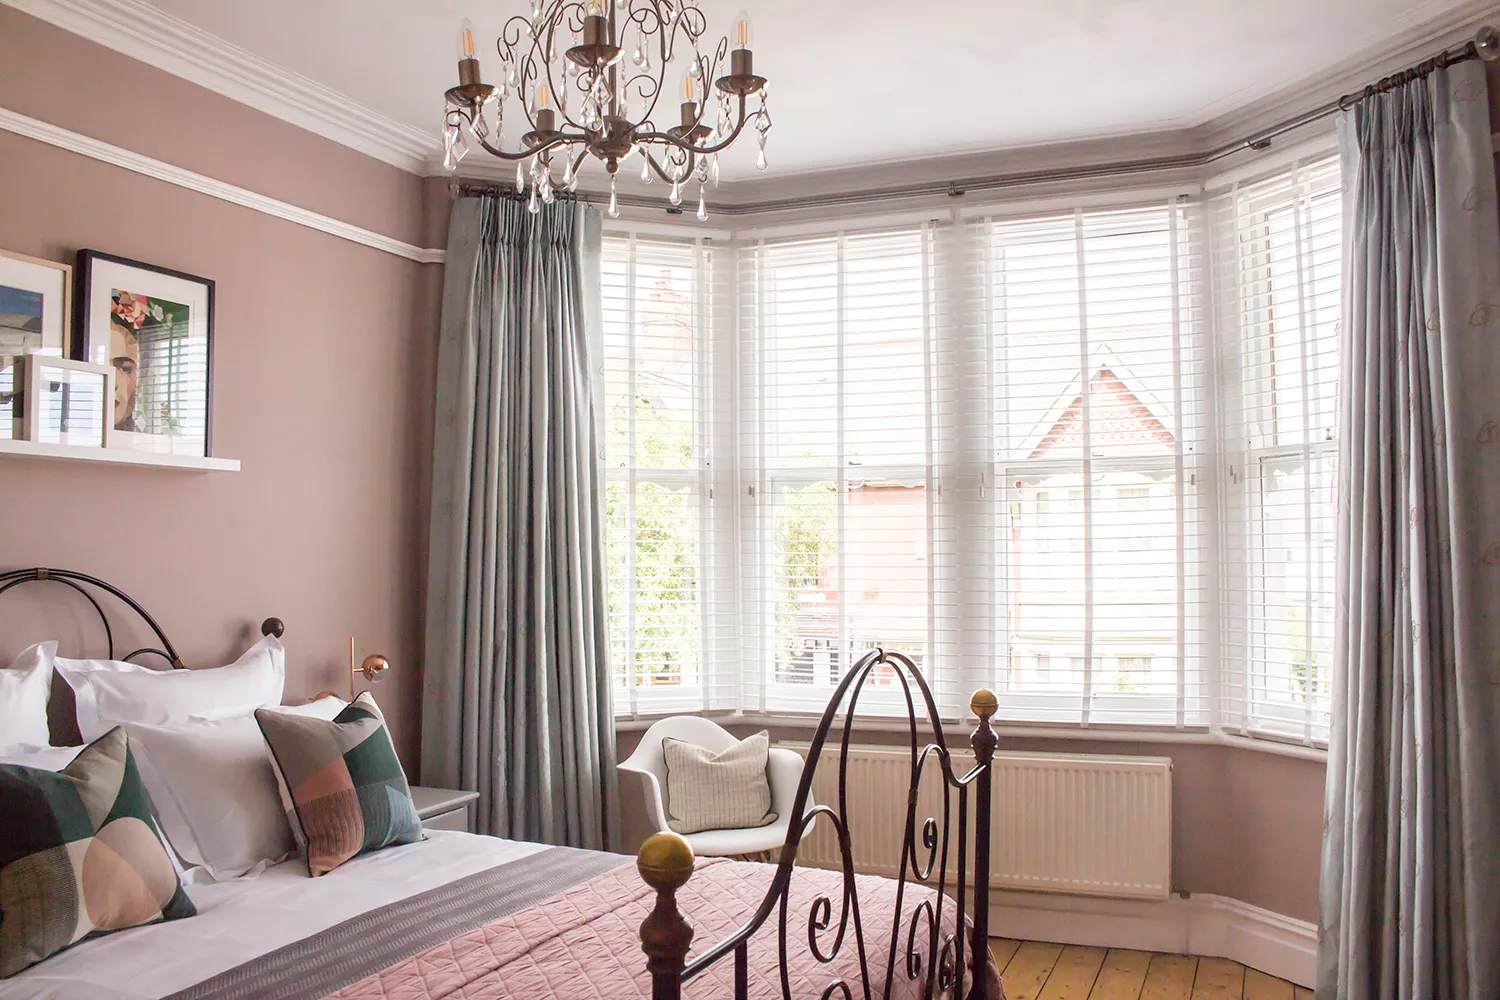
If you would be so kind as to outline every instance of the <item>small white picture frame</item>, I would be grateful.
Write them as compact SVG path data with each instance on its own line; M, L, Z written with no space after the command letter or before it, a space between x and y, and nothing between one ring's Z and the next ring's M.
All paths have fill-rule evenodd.
M34 354L26 357L26 373L23 387L25 439L37 443L107 449L112 434L115 370L112 366Z

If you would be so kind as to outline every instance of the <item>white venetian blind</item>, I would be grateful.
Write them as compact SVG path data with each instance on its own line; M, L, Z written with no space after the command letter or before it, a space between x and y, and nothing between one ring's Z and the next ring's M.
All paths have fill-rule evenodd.
M988 220L985 253L994 450L995 672L1002 717L1077 723L1204 725L1210 720L1204 657L1205 521L1202 463L1205 450L1204 232L1201 205L1180 199L1134 208Z
M602 259L603 325L603 405L598 417L603 444L610 642L617 715L725 707L734 679L722 667L733 655L734 609L731 571L733 535L724 522L733 504L719 487L715 462L732 397L717 384L713 270L716 253L707 243L615 234L605 236Z
M1221 538L1223 581L1221 616L1223 627L1222 713L1225 726L1251 734L1288 736L1310 743L1327 742L1333 636L1336 427L1341 280L1342 190L1337 157L1296 162L1268 178L1214 192L1210 204L1214 232L1213 277L1220 335L1220 396L1226 469Z
M942 657L935 603L951 590L940 583L943 542L935 528L938 500L933 469L935 436L947 421L952 392L942 385L944 368L935 327L935 227L921 226L762 242L740 248L740 326L744 684L746 708L821 711L832 687L857 657L877 645L912 655L946 704L956 697ZM878 677L860 705L904 705L891 677Z

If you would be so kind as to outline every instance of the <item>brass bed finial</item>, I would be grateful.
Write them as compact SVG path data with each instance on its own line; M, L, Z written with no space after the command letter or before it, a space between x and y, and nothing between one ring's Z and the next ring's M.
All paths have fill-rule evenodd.
M693 871L695 856L692 848L686 839L677 833L663 831L655 834L645 840L638 853L637 864L643 879L656 891L675 890L687 882Z
M694 869L694 852L687 840L677 833L663 831L648 837L638 851L637 866L643 879L657 894L655 906L640 927L642 950L648 957L647 968L653 975L653 1000L680 1000L681 974L694 932L677 907L675 892L690 879Z

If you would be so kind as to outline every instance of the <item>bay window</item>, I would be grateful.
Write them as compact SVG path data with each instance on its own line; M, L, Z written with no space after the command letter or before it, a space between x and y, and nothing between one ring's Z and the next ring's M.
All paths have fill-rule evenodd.
M960 718L975 685L997 690L1002 722L1227 730L1319 743L1327 734L1340 229L1338 164L1328 157L1202 196L1183 193L1120 206L1010 215L970 214L905 225L736 241L728 245L620 232L605 240L603 406L612 644L619 712L641 714L702 708L774 713L817 712L854 659L876 645L903 651L921 666L946 717ZM905 709L895 679L876 677L861 707Z

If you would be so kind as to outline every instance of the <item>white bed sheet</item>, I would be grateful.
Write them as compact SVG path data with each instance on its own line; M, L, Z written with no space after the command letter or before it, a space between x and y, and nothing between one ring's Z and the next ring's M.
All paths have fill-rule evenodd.
M270 868L257 878L188 886L187 891L198 910L198 916L115 933L82 943L0 983L0 1000L158 1000L362 913L543 850L546 846L455 832L429 831L425 842L390 848L354 859L326 875L310 879L301 856Z

